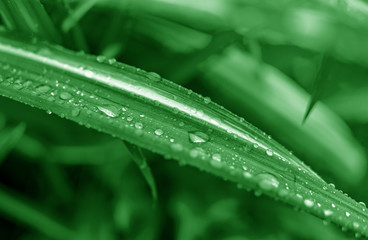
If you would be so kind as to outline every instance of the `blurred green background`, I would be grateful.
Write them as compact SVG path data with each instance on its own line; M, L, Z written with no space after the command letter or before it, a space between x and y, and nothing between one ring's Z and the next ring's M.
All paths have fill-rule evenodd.
M367 182L368 102L368 44L368 5L363 1L235 0L42 0L42 4L60 36L60 44L69 49L108 57L153 72L212 99L268 133L291 151L325 179L331 182L358 201L368 202ZM156 183L158 199L153 198L149 185L131 156L131 146L113 138L44 112L1 97L0 102L0 239L41 239L91 239L102 240L125 239L176 239L180 240L209 239L243 240L254 239L349 239L353 236L328 223L267 198L238 189L236 185L186 166L180 166L175 162L149 152L144 152ZM0 29L18 31L10 26L2 12Z

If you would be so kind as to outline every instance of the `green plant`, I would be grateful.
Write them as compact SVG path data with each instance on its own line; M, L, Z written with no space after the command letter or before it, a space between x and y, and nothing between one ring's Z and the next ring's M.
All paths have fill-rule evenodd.
M215 1L193 2L147 0L123 1L24 1L1 1L0 9L4 27L0 34L0 90L3 114L0 156L4 156L3 171L9 172L4 178L5 185L18 189L45 206L40 210L27 200L22 200L5 190L0 193L0 209L8 216L38 231L27 230L24 234L3 230L14 238L39 239L44 236L57 239L199 239L269 239L318 238L344 239L348 237L329 226L325 227L315 219L301 213L290 211L273 200L281 201L348 230L357 237L368 237L366 207L326 182L306 165L272 138L246 120L272 132L273 136L299 155L322 175L359 199L368 198L358 190L366 180L365 136L356 136L364 126L347 123L327 106L316 102L323 99L334 110L336 100L345 93L339 86L345 84L352 90L364 85L365 62L361 61L365 50L364 3L359 6L349 5L350 13L343 8L314 0L305 5L288 1L277 4L267 1ZM245 191L234 189L231 184L185 167L179 168L171 163L160 161L162 157L179 161L180 165L190 165L235 183L240 188L254 191L256 196L269 195L273 201L256 198ZM152 191L153 200L148 195L140 174L130 165L129 158L134 160ZM25 166L31 170L25 177L48 183L28 186L21 176ZM353 41L362 48L348 51L342 45ZM349 83L342 77L351 73L357 79ZM239 117L214 102L227 106L244 118ZM65 227L53 218L62 218L61 222L72 222ZM340 116L348 118L353 115L346 111ZM314 84L310 104L308 92ZM299 219L297 224L287 221L295 217ZM277 231L272 227L281 218ZM32 109L21 103L33 106L44 111ZM157 72L177 83L165 80ZM299 229L306 224L310 230ZM343 37L335 42L336 34ZM141 67L147 71L120 62ZM59 208L66 212L57 214ZM319 61L321 54L326 61Z

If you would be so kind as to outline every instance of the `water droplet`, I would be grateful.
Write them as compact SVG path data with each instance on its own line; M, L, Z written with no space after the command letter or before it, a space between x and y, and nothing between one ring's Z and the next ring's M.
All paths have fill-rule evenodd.
M60 98L64 100L68 100L73 97L72 96L70 93L66 92L61 92L60 94Z
M244 171L247 171L248 169L244 164L242 167Z
M350 215L350 213L349 212L345 212L345 214L348 218Z
M146 75L146 77L153 81L160 81L162 79L160 75L154 72L148 72Z
M80 112L80 109L75 109L77 108L73 109L71 112L71 116L73 117L75 117L79 116Z
M358 222L353 222L353 227L356 229L358 229L360 225Z
M268 156L272 156L273 154L273 152L272 151L268 149L267 151L266 149L266 152Z
M323 212L325 216L326 217L331 216L333 213L331 210L325 209Z
M137 122L136 124L135 122L135 127L139 129L142 129L143 128L143 124L139 122Z
M365 208L366 208L366 204L363 202L359 202L359 204Z
M221 155L219 154L213 154L212 157L212 159L216 161L221 162Z
M314 204L314 202L313 201L309 199L305 199L304 202L305 206L309 208L313 206Z
M107 106L103 107L99 106L98 109L102 112L106 114L108 116L114 118L118 116L119 115L118 113L118 109L116 107L112 106Z
M221 156L220 154L214 154L213 153L212 158L211 162L210 162L213 167L220 168L222 167Z
M248 179L251 178L252 178L252 174L248 172L244 172L243 174L244 178Z
M204 101L205 104L209 104L211 101L212 100L208 97L206 97L205 96Z
M36 93L46 93L52 89L50 87L46 85L41 85L43 86L40 86L35 89L36 91Z
M179 152L183 150L183 146L181 144L177 143L171 145L171 149L174 151Z
M179 126L182 127L185 125L184 122L179 122Z
M129 116L126 118L128 122L131 122L133 119L133 117L131 116Z
M161 136L163 134L163 130L161 129L156 129L155 132L156 135Z
M52 111L48 110L45 112L50 115L53 113Z
M333 188L335 188L335 185L332 183L330 183L329 186Z
M116 59L114 58L110 58L108 61L109 64L114 64L116 61Z
M84 76L88 78L91 78L95 75L93 71L89 70L85 70L84 72Z
M105 61L106 59L106 57L101 55L96 57L97 62L101 63Z
M336 206L333 202L331 205L334 209Z
M208 141L209 140L209 136L206 134L202 132L196 131L194 132L189 132L189 138L190 142L195 143L204 143Z
M271 174L267 173L260 173L262 174L258 174L256 177L258 181L258 186L259 184L260 188L266 191L268 191L279 187L279 182L275 176Z

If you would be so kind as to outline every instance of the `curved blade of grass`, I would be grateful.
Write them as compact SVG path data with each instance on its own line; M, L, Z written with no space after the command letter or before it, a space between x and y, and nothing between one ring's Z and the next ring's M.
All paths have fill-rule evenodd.
M75 233L55 220L35 208L28 202L26 202L18 197L14 196L6 191L0 188L0 211L17 220L37 230L52 239L62 240L75 239Z
M147 160L143 153L142 149L135 145L125 141L126 142L124 142L134 162L136 163L145 179L149 186L151 190L152 195L154 202L154 204L156 204L158 198L156 185L155 180L152 174L151 169L147 162Z
M64 33L69 32L78 22L98 1L99 0L91 0L87 1L84 1L79 4L74 11L70 13L70 15L66 18L64 20L61 27Z
M317 71L315 80L311 96L311 98L308 105L303 118L303 124L304 124L312 110L315 105L320 98L326 86L326 83L329 79L329 71L331 71L331 69L329 65L331 64L331 60L329 56L327 54L329 53L323 53L321 57L321 59L318 65L318 69Z
M351 90L335 94L335 95L328 98L324 99L324 102L344 119L351 122L364 123L368 123L368 109L366 104L363 104L368 102L368 86L357 89Z
M56 43L60 43L61 39L52 22L39 0L5 0L0 2L0 13L4 21L6 26L9 30L14 31L20 32L28 34L36 34L38 37L49 40Z
M303 154L309 160L311 164L331 174L337 179L349 184L357 184L364 177L366 169L366 160L364 152L359 144L354 138L345 123L331 111L323 105L317 105L309 120L304 125L300 124L303 118L304 110L308 104L309 95L299 86L286 76L276 69L265 64L259 65L258 61L236 47L232 47L225 50L224 54L203 65L203 70L207 77L206 86L214 88L216 92L227 92L231 102L238 102L241 107L236 110L257 118L270 130L276 129L275 135L286 143L292 142L295 149ZM254 74L254 70L259 71L257 79ZM225 95L220 98L226 99Z
M19 124L19 125L13 128L9 128L1 130L0 133L0 163L4 160L7 154L16 146L20 139L23 135L26 127L25 124Z
M156 74L147 72L119 63L112 59L107 60L102 57L89 56L64 50L60 47L53 47L43 43L29 44L14 40L4 36L0 36L0 81L0 94L33 106L52 112L81 124L120 138L142 147L193 166L258 191L352 230L357 233L368 236L366 208L325 182L320 177L283 147L264 133L244 120L205 98L189 90L161 78Z

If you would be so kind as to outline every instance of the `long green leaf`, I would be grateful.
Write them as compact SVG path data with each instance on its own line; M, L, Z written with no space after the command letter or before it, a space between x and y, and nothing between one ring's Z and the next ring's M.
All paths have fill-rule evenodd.
M60 47L54 47L41 43L30 44L0 35L0 94L58 115L84 125L120 138L142 147L180 161L237 183L248 189L253 189L309 212L317 216L331 221L368 237L366 208L326 183L320 177L283 147L257 128L211 101L189 90L161 78L157 74L151 73L101 57L88 56L64 50Z

